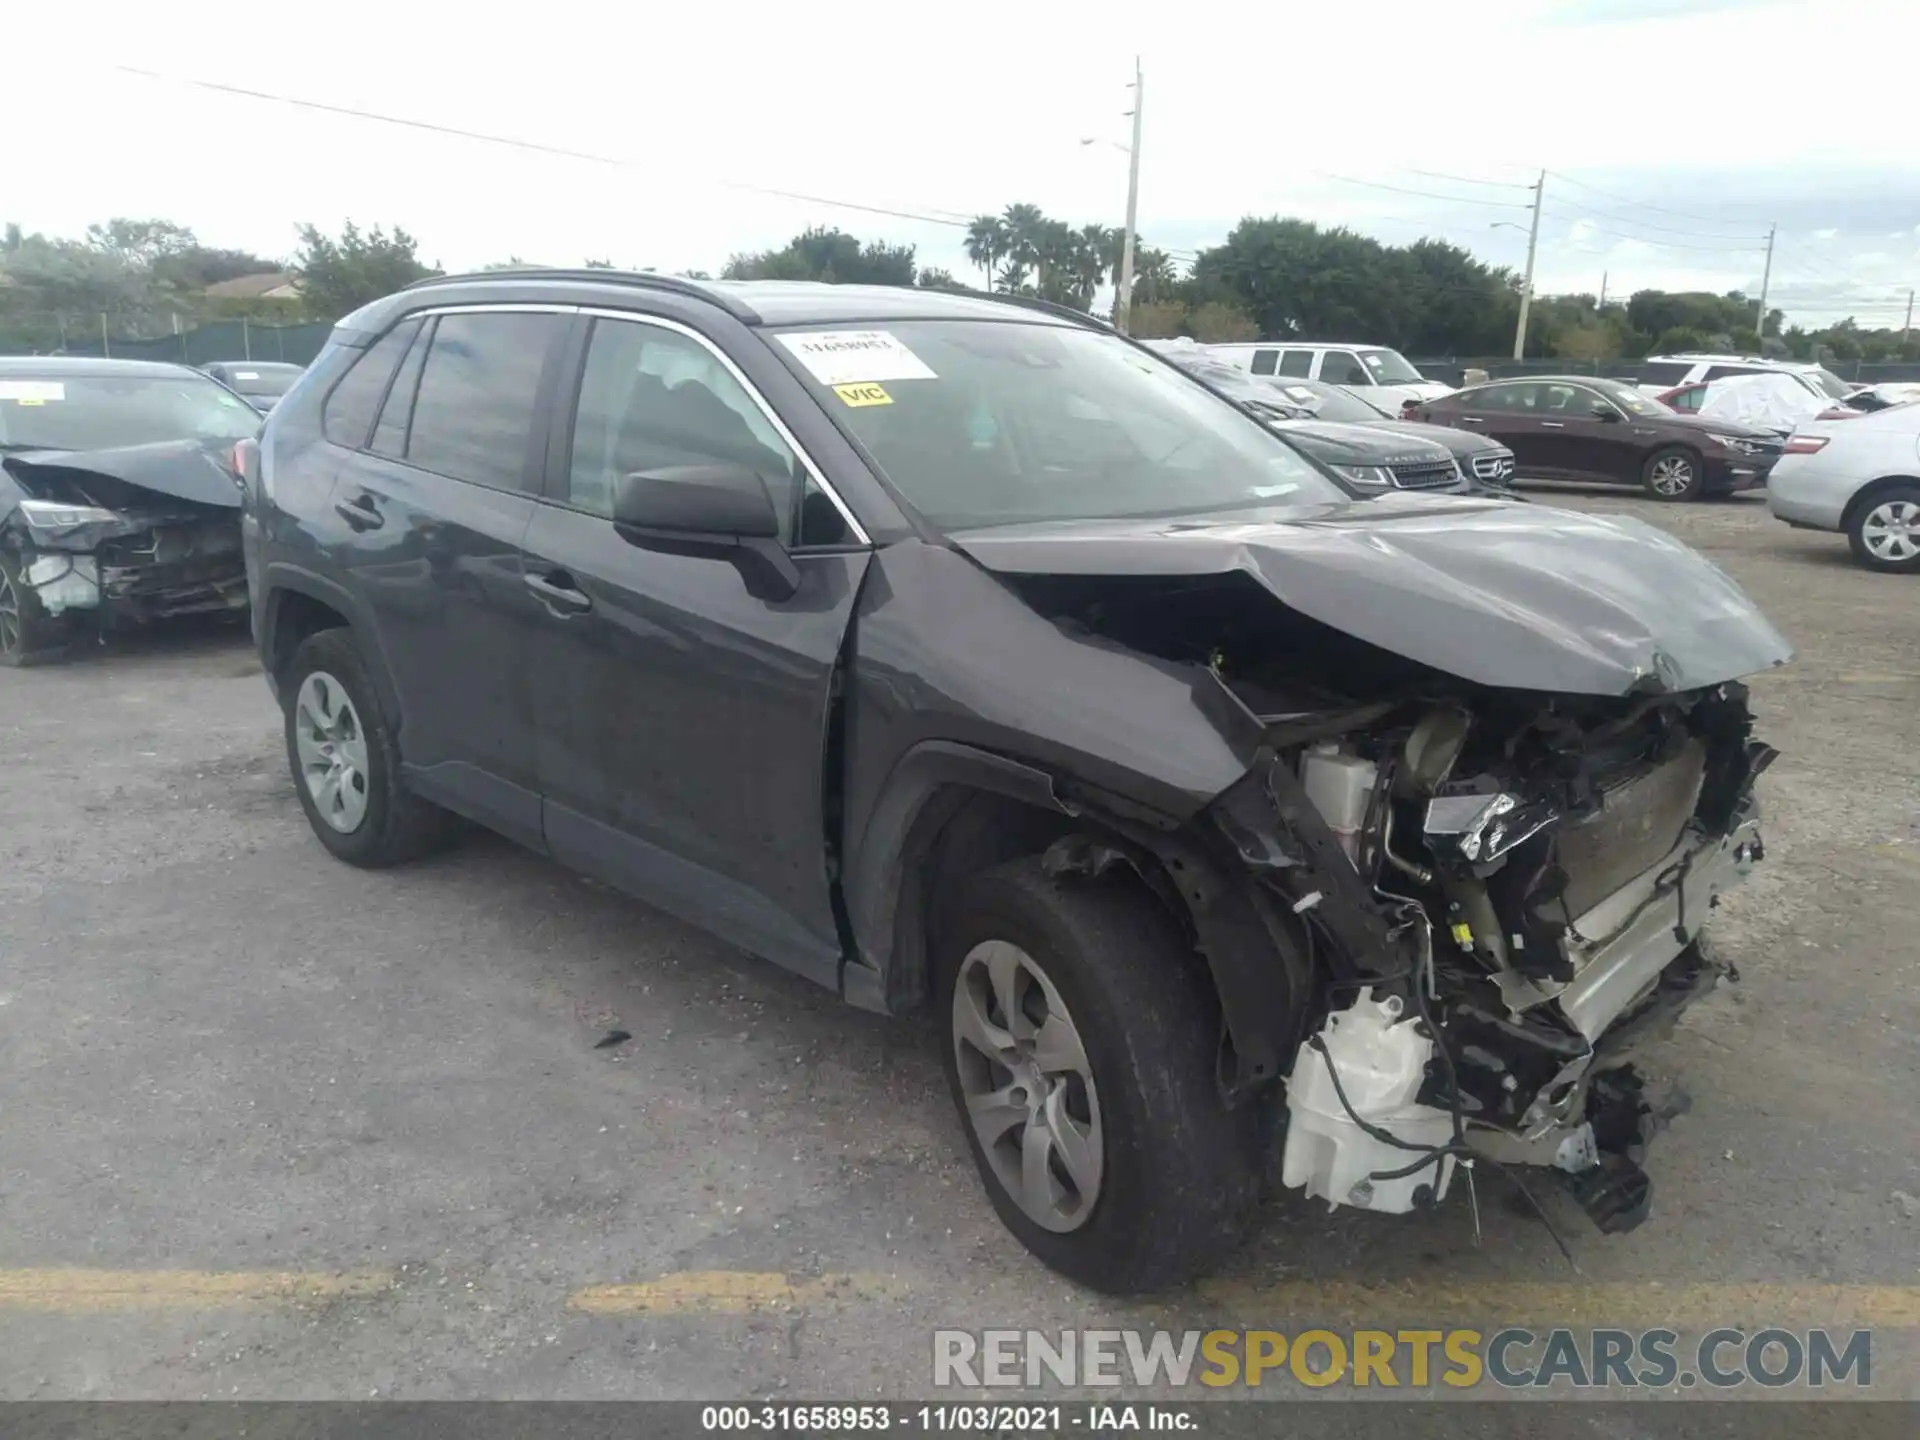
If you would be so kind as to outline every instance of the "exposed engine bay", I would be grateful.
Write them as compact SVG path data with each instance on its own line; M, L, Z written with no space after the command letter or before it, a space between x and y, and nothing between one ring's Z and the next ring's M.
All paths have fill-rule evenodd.
M1233 577L1125 582L1023 578L1022 591L1058 618L1167 658L1201 663L1261 735L1254 769L1214 804L1211 817L1255 882L1251 901L1284 975L1227 993L1221 1079L1229 1097L1286 1078L1282 1181L1335 1204L1402 1213L1444 1198L1460 1166L1547 1166L1564 1174L1588 1215L1605 1231L1629 1230L1647 1214L1651 1188L1639 1159L1666 1115L1631 1062L1645 1042L1730 971L1707 948L1700 932L1718 897L1764 855L1753 783L1776 754L1754 738L1746 688L1735 681L1670 692L1654 674L1628 695L1554 694L1494 688L1447 675L1255 597ZM1221 947L1246 944L1187 895L1199 946L1221 976ZM1255 1005L1286 1006L1296 1027L1279 1045L1237 1020ZM1178 852L1142 833L1142 843L1164 856Z
M92 455L53 453L5 457L5 478L13 503L0 514L0 549L22 588L30 590L47 616L83 613L100 626L136 626L187 614L240 612L246 606L246 580L239 533L236 486L195 446L140 447L138 468L124 463L135 451L114 452L96 469ZM130 469L139 482L108 472L115 468Z

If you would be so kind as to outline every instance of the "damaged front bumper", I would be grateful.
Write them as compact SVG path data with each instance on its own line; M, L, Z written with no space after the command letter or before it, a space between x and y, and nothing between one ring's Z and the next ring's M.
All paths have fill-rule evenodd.
M136 627L179 616L242 611L247 605L247 585L237 526L225 516L216 519L154 524L131 518L108 534L98 533L108 527L54 536L29 533L18 564L21 578L49 616L83 612L104 628Z

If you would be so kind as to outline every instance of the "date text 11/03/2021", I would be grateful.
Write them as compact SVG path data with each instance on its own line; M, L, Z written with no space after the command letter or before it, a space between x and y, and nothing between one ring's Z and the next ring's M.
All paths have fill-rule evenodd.
M1021 1405L943 1402L924 1404L843 1404L718 1405L702 1407L701 1429L714 1432L817 1433L840 1434L897 1430L933 1433L1058 1434L1065 1430L1114 1431L1197 1432L1200 1428L1199 1407L1125 1403Z

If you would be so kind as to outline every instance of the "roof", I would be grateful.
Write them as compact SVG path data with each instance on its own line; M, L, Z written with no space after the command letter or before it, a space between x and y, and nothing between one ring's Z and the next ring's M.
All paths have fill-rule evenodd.
M619 270L515 270L431 277L407 288L413 290L446 286L525 285L531 282L564 282L571 287L602 286L612 289L656 289L708 299L747 324L828 324L915 319L982 319L1036 323L1078 323L1105 329L1095 318L1021 297L920 288L799 281L714 281Z
M297 291L297 278L286 271L241 276L207 286L203 293L211 297L244 299L263 297L281 289Z
M37 378L81 377L86 375L161 378L176 377L190 367L170 362L71 356L0 356L0 376L26 376Z
M1672 362L1676 361L1734 363L1761 366L1781 370L1822 368L1818 362L1761 356L1706 352L1676 352L1668 354L1648 355L1647 362Z

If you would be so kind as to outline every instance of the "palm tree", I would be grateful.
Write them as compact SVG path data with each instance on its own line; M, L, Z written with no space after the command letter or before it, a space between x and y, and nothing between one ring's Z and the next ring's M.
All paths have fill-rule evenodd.
M1136 255L1135 274L1136 298L1148 303L1164 298L1177 282L1178 276L1171 258L1165 251L1150 247L1139 249Z
M982 215L975 218L969 226L965 242L965 252L970 260L981 267L987 278L987 289L993 289L995 259L1006 253L1009 238L1006 224L1000 216Z
M1040 266L1042 237L1050 223L1038 206L1016 202L1006 207L1002 219L1006 234L1006 245L1003 254L1002 278L1005 288L1011 291L1020 291L1024 285L1027 273Z
M1111 228L1097 223L1083 226L1079 233L1079 262L1076 274L1076 288L1080 302L1090 309L1094 293L1111 271L1117 287L1120 256L1121 233Z

